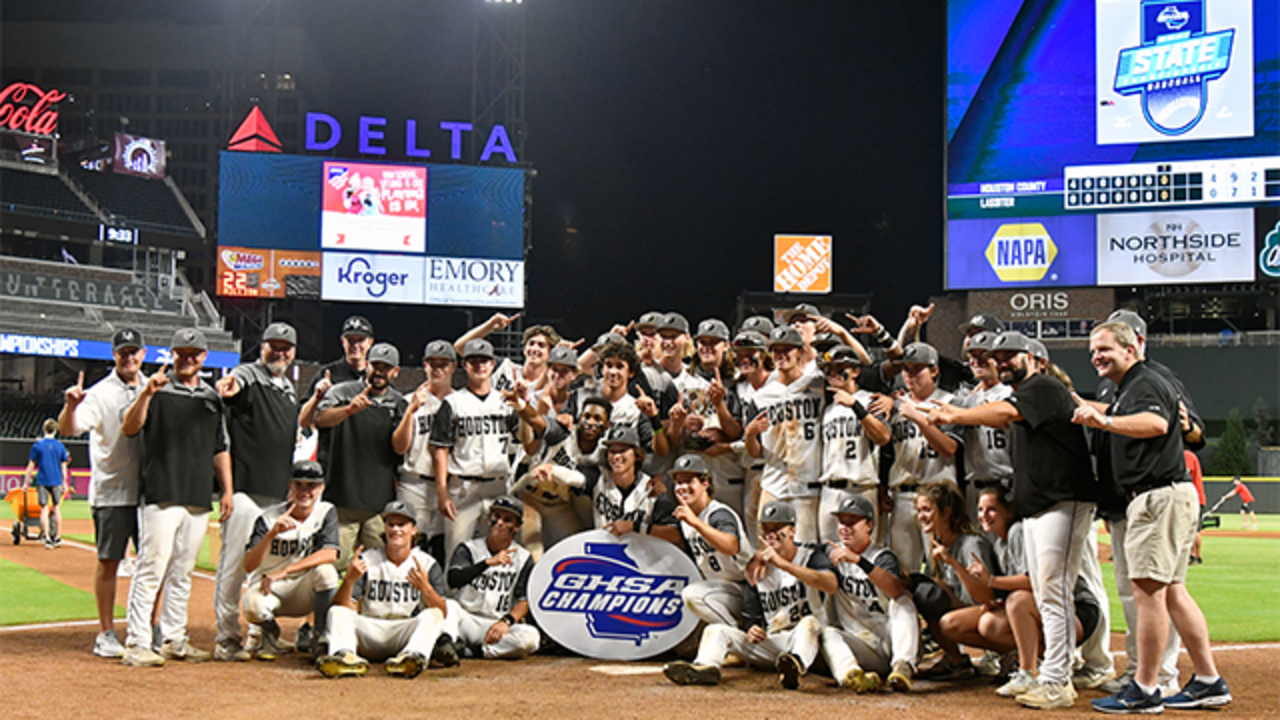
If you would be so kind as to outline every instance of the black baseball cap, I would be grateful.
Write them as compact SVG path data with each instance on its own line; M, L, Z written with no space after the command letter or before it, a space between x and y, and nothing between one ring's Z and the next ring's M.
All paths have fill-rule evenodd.
M679 313L673 312L664 315L657 327L658 331L673 330L683 334L688 334L690 330L689 324L686 318Z
M291 479L295 481L313 483L319 483L323 484L325 481L324 470L320 463L310 460L303 460L293 463L291 471Z
M681 456L677 459L670 471L672 475L679 473L691 473L701 475L710 475L710 470L704 459L699 455L693 453L689 453Z
M193 328L181 328L175 332L169 348L173 349L188 348L203 351L208 351L208 344L204 335L199 329Z
M495 355L493 345L488 341L484 339L473 339L468 341L464 344L463 353L464 360L474 357L482 357L490 359L494 359Z
M577 369L579 360L577 352L572 348L564 346L555 346L549 351L547 365L555 365L568 366Z
M416 508L411 504L402 500L394 500L387 503L382 511L381 516L384 521L393 515L400 515L405 517L416 524Z
M904 354L902 358L903 363L912 363L933 366L937 366L939 361L939 356L936 349L931 345L921 342L916 342L908 345L904 350Z
M137 330L129 327L124 327L116 330L112 338L112 352L127 348L140 349L146 347L141 333Z
M816 306L808 303L800 303L794 307L783 312L783 319L788 323L792 322L798 317L822 317L822 314Z
M296 346L297 342L297 333L295 329L287 323L281 322L276 322L269 325L264 332L262 338L263 342L274 340L282 340Z
M1144 319L1137 313L1130 310L1121 309L1115 311L1107 318L1107 322L1119 322L1129 327L1139 336L1143 338L1147 338L1147 325Z
M866 498L859 495L853 495L844 498L832 513L832 515L854 515L873 519L874 520L876 516L875 509L871 502Z
M766 504L762 510L760 516L760 523L777 523L795 525L797 521L795 508L787 501L783 500L775 500Z
M1004 325L995 315L983 313L975 315L967 321L958 327L961 332L966 334L977 331L984 331L998 333L1004 331Z
M347 318L344 322L341 335L344 336L353 335L370 338L374 337L372 324L367 318L358 315L354 315Z
M507 495L503 495L494 499L489 508L490 512L497 510L501 510L510 513L515 516L517 520L517 524L523 524L525 508L523 502L516 498Z
M368 354L368 360L370 363L381 362L394 367L398 367L400 362L400 357L398 349L393 345L389 343L378 343L371 348Z
M423 355L424 361L432 359L443 359L452 362L457 362L457 355L453 344L446 340L438 339L429 342L424 348Z
M707 337L724 341L728 341L730 337L728 326L719 319L711 318L701 321L698 326L697 331L694 337L696 339Z

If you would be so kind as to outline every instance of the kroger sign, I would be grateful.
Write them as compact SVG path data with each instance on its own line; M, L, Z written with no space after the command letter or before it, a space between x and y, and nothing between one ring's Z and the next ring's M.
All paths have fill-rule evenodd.
M559 643L585 656L603 659L628 660L648 658L671 649L685 639L697 625L697 618L685 610L681 593L688 584L701 578L695 564L673 544L631 532L620 537L599 530L580 533L558 543L541 558L530 577L529 594L532 611L540 627Z

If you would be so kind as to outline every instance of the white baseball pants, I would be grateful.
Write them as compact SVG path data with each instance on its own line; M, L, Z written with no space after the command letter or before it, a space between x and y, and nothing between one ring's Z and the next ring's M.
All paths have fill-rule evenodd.
M323 564L301 573L273 582L269 593L264 594L259 584L249 588L244 595L243 606L245 617L250 623L258 624L266 623L278 617L304 617L312 612L315 593L337 589L339 582L337 571L333 564Z
M914 667L919 645L919 627L915 607L908 592L900 599L890 601L889 611L888 635L876 632L872 629L859 624L852 628L834 627L823 628L821 635L823 653L835 679L839 682L854 668L879 673L883 679L890 672L893 664L903 660Z
M1071 683L1075 642L1075 613L1073 596L1074 584L1080 573L1082 560L1095 507L1093 503L1063 501L1038 514L1023 520L1026 559L1033 592L1041 618L1045 651L1038 678L1041 683L1060 686Z
M147 504L141 507L139 527L140 548L130 587L127 612L128 632L126 645L151 648L152 636L151 618L158 590L163 582L163 591L160 628L164 640L178 642L185 640L192 572L205 536L209 513L207 509L173 505Z
M708 625L721 624L737 627L741 619L745 589L744 583L713 579L694 582L686 586L682 592L683 602L690 612Z
M329 654L333 655L341 651L350 650L371 661L383 661L402 652L413 652L427 658L431 656L443 625L443 614L436 608L427 608L414 617L393 619L367 617L346 606L336 604L330 607L328 620L329 628Z
M704 631L695 664L721 666L727 654L731 652L755 667L771 670L775 668L778 657L784 653L794 654L807 670L816 658L819 648L821 624L815 616L806 616L791 630L771 633L759 643L749 642L745 632L733 626L718 624L708 625Z
M233 497L233 514L221 524L222 538L222 548L219 556L215 581L215 610L217 618L217 642L229 639L241 640L240 607L242 590L247 573L244 568L244 559L253 528L264 507L279 502L266 497L236 492Z

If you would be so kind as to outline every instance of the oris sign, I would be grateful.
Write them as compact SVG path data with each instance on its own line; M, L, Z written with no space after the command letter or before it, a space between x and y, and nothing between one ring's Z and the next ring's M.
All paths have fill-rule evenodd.
M1114 308L1114 291L1108 288L1082 288L1078 289L1028 289L1013 291L970 291L967 306L969 314L990 313L1007 322L1012 320L1065 319L1071 318L1104 319Z

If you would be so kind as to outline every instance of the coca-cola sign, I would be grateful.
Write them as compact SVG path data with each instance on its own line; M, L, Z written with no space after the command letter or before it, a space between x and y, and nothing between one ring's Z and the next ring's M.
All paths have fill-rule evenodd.
M66 97L67 93L52 89L45 91L34 84L19 82L12 83L0 91L0 129L5 129L39 135L53 135L57 128L58 113L54 106Z

